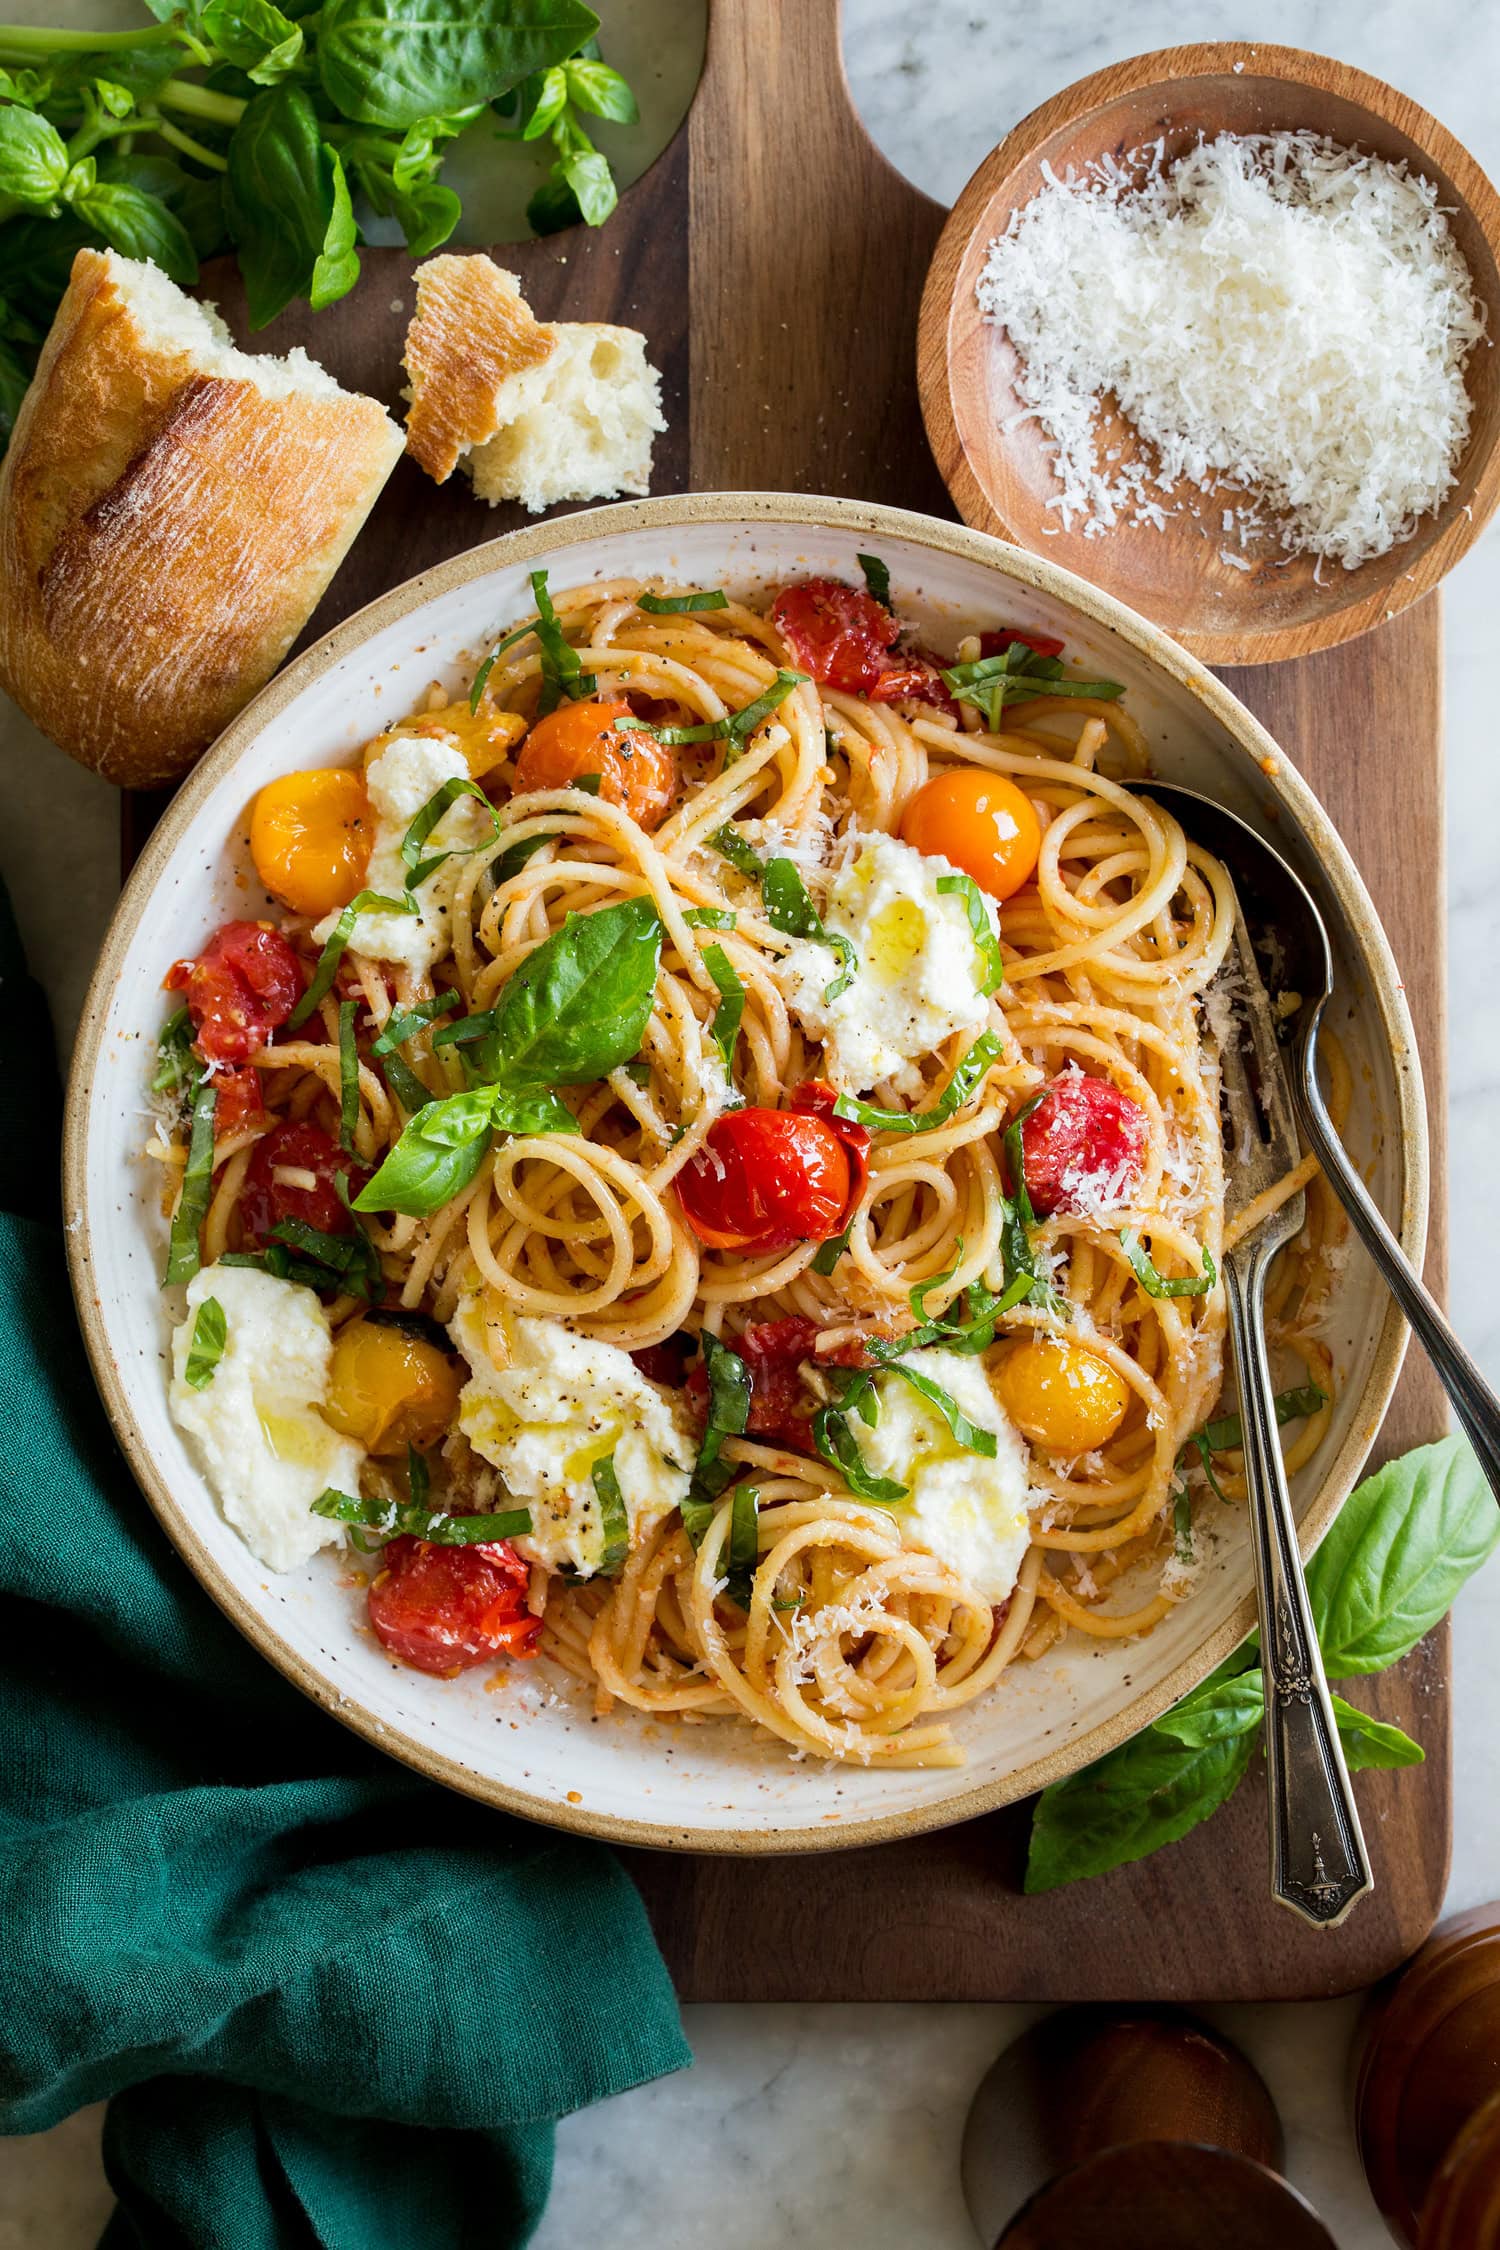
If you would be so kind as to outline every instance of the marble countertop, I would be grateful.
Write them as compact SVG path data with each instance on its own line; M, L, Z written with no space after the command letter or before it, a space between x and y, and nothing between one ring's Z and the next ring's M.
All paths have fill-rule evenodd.
M850 2239L871 2250L974 2250L956 2170L964 2111L984 2068L1034 2012L998 2006L697 2007L686 2011L696 2067L562 2124L554 2192L535 2250L578 2250L607 2206L613 2250L687 2250L711 2228L718 2250L755 2250L771 2232L787 2250L827 2250ZM1500 1097L1500 986L1491 967L1500 945L1500 893L1492 865L1500 808L1488 667L1500 597L1500 527L1494 527L1447 583L1448 895L1454 1318L1492 1379L1500 1380L1500 1196L1494 1195L1488 1102ZM846 0L846 48L855 98L876 140L903 172L949 201L992 144L1034 104L1103 63L1182 39L1188 27L1173 0L1069 0L1021 19L999 0ZM48 748L7 707L0 716L0 859L32 957L42 965L65 1041L118 884L115 794ZM1493 174L1500 173L1500 9L1451 0L1261 0L1249 11L1226 0L1201 0L1189 26L1195 39L1255 37L1329 52L1392 81L1440 116ZM1374 2250L1386 2240L1354 2160L1343 2109L1343 2064L1357 2003L1209 2010L1267 2074L1289 2130L1288 2170L1347 2250ZM1449 1905L1457 1909L1500 1890L1500 1557L1463 1595L1455 1615L1456 1836ZM84 2250L96 2240L111 2200L97 2159L98 2113L86 2112L50 2134L0 2145L0 2250ZM604 0L605 37L639 82L649 71L663 136L682 76L661 54L701 35L701 0ZM12 13L34 20L129 21L121 0L13 0Z

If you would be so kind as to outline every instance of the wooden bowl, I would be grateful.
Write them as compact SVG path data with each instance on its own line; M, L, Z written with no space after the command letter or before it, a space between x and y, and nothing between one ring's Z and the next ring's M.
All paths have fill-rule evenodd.
M1500 353L1481 342L1465 370L1475 414L1453 491L1410 538L1356 570L1268 553L1245 572L1219 560L1222 503L1187 486L1177 495L1189 504L1161 530L1127 525L1092 539L1060 525L1050 452L1034 421L1002 427L1019 404L1011 388L1018 358L1004 330L981 316L975 289L991 243L1042 186L1046 164L1061 174L1110 153L1120 160L1162 138L1169 160L1205 137L1305 129L1411 167L1434 182L1495 337L1500 330L1500 196L1476 162L1436 119L1383 82L1327 58L1284 47L1208 43L1163 50L1123 62L1082 80L1036 110L980 165L949 217L929 270L919 323L918 376L928 436L954 502L966 521L1074 570L1146 615L1206 662L1251 664L1302 655L1351 639L1428 592L1473 544L1500 498ZM1128 458L1146 451L1122 417L1109 430Z

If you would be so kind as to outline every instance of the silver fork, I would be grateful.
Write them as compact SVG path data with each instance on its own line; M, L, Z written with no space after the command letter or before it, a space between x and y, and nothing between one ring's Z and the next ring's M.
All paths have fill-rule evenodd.
M1236 1365L1257 1589L1265 1698L1265 1741L1270 1799L1273 1896L1313 1924L1329 1928L1341 1921L1373 1882L1310 1611L1276 1421L1273 1386L1264 1330L1264 1288L1271 1261L1304 1224L1305 1198L1300 1191L1259 1222L1223 1259L1228 1318ZM1234 942L1226 961L1228 1009L1214 1013L1233 1028L1218 1043L1223 1111L1236 1144L1227 1159L1226 1216L1232 1219L1294 1168L1300 1156L1289 1089L1267 996L1237 903Z

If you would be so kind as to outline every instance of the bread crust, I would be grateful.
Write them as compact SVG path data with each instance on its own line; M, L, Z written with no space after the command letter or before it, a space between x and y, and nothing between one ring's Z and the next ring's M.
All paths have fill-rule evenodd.
M110 255L80 249L0 473L0 682L42 730L79 761L120 786L152 787L180 776L275 670L313 610L398 458L402 436L376 401L351 393L267 395L251 381L198 366L192 346L150 336L113 272Z
M520 293L519 282L484 255L442 254L416 269L416 311L403 346L412 406L407 418L407 448L433 481L445 483L464 452L494 436L498 427L497 394L507 379L544 361L554 349L551 329L535 320Z

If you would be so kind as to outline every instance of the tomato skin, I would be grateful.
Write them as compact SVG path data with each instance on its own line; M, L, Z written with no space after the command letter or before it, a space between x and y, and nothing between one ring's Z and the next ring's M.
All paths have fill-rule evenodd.
M1071 1071L1051 1081L1021 1127L1021 1147L1026 1189L1038 1217L1081 1210L1102 1193L1128 1197L1141 1176L1149 1135L1148 1119L1137 1101L1108 1080Z
M870 694L888 666L887 652L898 638L899 626L893 615L866 592L832 578L813 577L781 589L769 613L795 665L816 682L852 694Z
M268 892L298 913L320 916L343 907L362 887L374 839L375 823L361 774L338 768L293 772L265 784L256 798L250 825L250 848L256 871Z
M242 1065L291 1014L305 987L306 971L285 937L265 923L232 920L221 927L195 959L176 962L165 979L166 989L184 991L198 1049L207 1062Z
M565 788L598 774L601 800L620 806L643 830L655 830L667 812L676 786L676 767L670 748L639 729L622 728L618 722L632 716L632 706L623 698L566 702L536 721L521 747L515 766L514 794Z
M908 801L899 824L901 839L919 851L944 858L969 875L990 896L1003 901L1022 888L1035 871L1041 845L1041 826L1031 802L1014 782L977 766L953 767L930 777Z
M687 1380L687 1363L695 1347L695 1339L689 1331L680 1330L660 1343L631 1351L629 1355L635 1366L649 1380L666 1388L681 1389Z
M911 645L894 652L886 669L868 692L872 701L886 703L907 700L917 701L945 711L957 718L960 709L943 678L943 661L921 645Z
M1130 1391L1110 1363L1080 1345L1053 1336L1036 1336L1008 1346L994 1374L994 1386L1008 1414L1027 1441L1072 1458L1102 1446L1116 1434L1129 1407Z
M709 1248L771 1252L801 1241L821 1242L839 1233L863 1183L856 1153L840 1129L809 1106L779 1110L749 1107L727 1113L711 1126L706 1143L678 1175L676 1186L684 1214L697 1237Z
M283 1121L256 1143L247 1168L238 1207L246 1238L254 1247L265 1247L277 1223L293 1218L328 1234L352 1234L356 1222L340 1198L333 1183L337 1173L345 1173L351 1199L370 1176L341 1151L331 1136L316 1124L306 1121ZM312 1189L291 1185L273 1177L281 1169L301 1169L316 1175L318 1185Z
M368 1592L368 1609L372 1629L387 1652L413 1669L446 1677L503 1654L534 1656L542 1621L525 1610L529 1571L508 1542L457 1546L434 1545L404 1534L384 1546L381 1570Z
M216 1140L225 1138L265 1113L260 1075L253 1067L245 1066L218 1072L213 1081L217 1095L214 1126Z
M1066 643L1060 638L1016 628L1001 628L980 634L980 659L1002 654L1009 647L1016 644L1023 645L1041 657L1061 656Z

